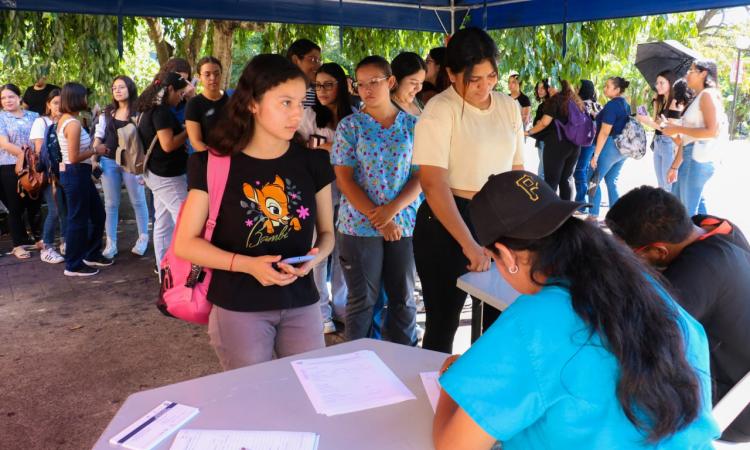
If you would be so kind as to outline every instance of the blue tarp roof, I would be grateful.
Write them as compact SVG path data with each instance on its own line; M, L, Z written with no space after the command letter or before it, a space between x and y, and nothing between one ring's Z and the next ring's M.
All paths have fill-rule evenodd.
M258 0L0 0L0 8L26 10L132 16L187 17L292 23L320 24L432 31L450 31L452 22L457 29L468 13L470 24L491 29L615 18L745 5L750 4L750 0L637 0L609 2L586 0L498 0L493 1L461 0L282 0L278 1Z

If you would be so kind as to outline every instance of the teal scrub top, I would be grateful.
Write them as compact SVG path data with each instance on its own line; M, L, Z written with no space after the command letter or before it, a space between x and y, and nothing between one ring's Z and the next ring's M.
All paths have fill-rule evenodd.
M562 287L546 286L537 294L520 296L466 353L460 357L440 379L441 386L466 413L489 434L503 443L503 450L638 449L713 449L711 442L721 434L711 414L711 387L707 338L702 326L662 291L665 298L677 311L686 344L688 362L695 368L701 384L702 402L697 419L674 435L655 444L647 443L645 434L637 429L626 417L616 396L618 364L614 355L604 348L598 334L591 336L585 323L573 310L569 291Z

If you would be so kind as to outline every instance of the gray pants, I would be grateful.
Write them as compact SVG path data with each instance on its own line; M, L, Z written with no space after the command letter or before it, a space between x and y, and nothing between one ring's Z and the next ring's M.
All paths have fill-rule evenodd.
M369 336L373 322L373 311L382 285L388 298L387 308L383 326L383 338L389 341L409 345L416 345L415 327L416 323L416 307L414 298L415 276L415 267L411 237L406 237L394 242L385 241L382 237L361 237L339 234L340 259L348 290L345 324L346 340L353 340Z
M219 359L224 370L230 370L271 360L275 356L280 358L325 347L318 303L303 307L259 312L236 312L213 306L209 317L208 332L211 344Z

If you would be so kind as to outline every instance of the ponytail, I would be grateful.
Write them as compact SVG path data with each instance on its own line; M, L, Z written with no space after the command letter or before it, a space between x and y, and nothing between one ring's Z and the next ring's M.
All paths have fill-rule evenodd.
M660 293L653 280L659 277L644 267L631 250L608 236L597 227L575 218L570 218L549 236L534 241L500 237L497 241L513 250L528 250L532 255L532 279L539 284L536 277L541 274L549 280L561 280L570 291L573 308L588 326L591 335L598 334L605 346L617 359L620 376L616 386L616 394L626 416L637 428L647 433L647 440L654 443L673 434L697 418L701 401L699 380L693 368L686 359L684 339L679 324L676 310Z
M622 77L614 76L615 77L610 77L609 79L613 84L613 85L619 89L621 94L629 87L630 83L630 82L623 78Z

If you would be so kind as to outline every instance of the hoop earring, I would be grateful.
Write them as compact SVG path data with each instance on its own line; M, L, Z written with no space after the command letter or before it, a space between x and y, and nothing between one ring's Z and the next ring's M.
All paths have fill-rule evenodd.
M517 274L519 271L519 267L516 265L511 266L513 267L508 268L508 272L511 274Z

